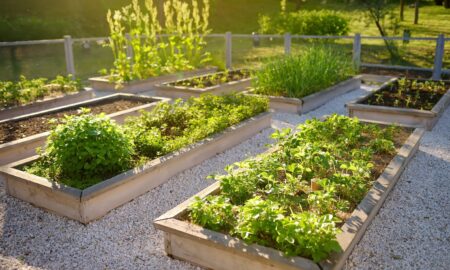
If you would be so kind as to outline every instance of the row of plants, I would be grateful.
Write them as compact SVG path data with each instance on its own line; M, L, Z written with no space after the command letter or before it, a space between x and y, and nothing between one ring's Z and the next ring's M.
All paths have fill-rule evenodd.
M288 33L302 35L346 35L349 31L349 19L341 13L330 10L301 10L294 12L286 12L286 0L280 0L281 8L281 12L274 16L263 15L259 16L258 21L260 27L259 31L264 34L281 34Z
M289 130L277 131L271 136L278 141L272 151L227 167L226 174L210 176L220 182L220 192L215 195L209 195L202 199L196 197L189 207L188 220L205 228L238 237L249 243L255 243L281 250L288 256L301 256L310 258L317 262L328 257L331 252L341 250L335 236L340 232L339 228L372 186L375 181L409 133L406 129L392 126L388 127L361 123L356 119L334 115L324 121L320 121L316 119L308 120L297 128L295 134Z
M38 150L40 157L37 161L24 168L27 172L76 188L83 189L151 160L196 142L251 117L268 110L268 101L263 98L245 96L238 93L222 96L205 95L198 98L192 98L186 101L176 100L173 104L167 103L159 103L152 112L142 112L140 116L127 119L124 125L120 126L103 114L94 115L85 110L79 115L66 116L64 122L54 128L48 138L45 150Z
M29 79L22 75L18 82L6 81L0 81L0 109L8 108L8 107L28 104L43 98L51 96L55 96L67 93L76 92L82 90L82 86L80 80L74 80L70 75L66 77L62 76L57 76L54 80L49 80L45 78Z
M168 85L173 86L180 86L200 89L213 86L241 80L245 79L250 78L251 74L250 70L242 69L237 70L226 70L222 72L210 74L204 76L200 76L183 80L176 81L168 84Z
M384 106L406 108L410 108L422 110L431 110L447 91L449 85L442 81L420 81L402 78L393 82L376 92L365 100L363 104Z
M112 50L114 58L113 68L108 71L102 71L111 75L111 80L121 83L137 79L145 79L155 76L193 69L207 64L211 59L210 53L205 50L206 43L203 35L209 34L209 19L210 5L209 0L194 0L189 4L179 0L164 1L163 14L159 16L157 7L153 0L145 0L143 9L137 0L133 0L131 4L119 10L108 11L107 18L110 30L110 41L108 45ZM159 36L165 34L169 36Z
M331 86L348 78L355 74L355 69L349 57L329 47L323 46L313 46L299 54L276 58L267 63L260 69L255 71L253 84L255 93L264 95L275 96L280 96L297 98L301 98L319 91Z

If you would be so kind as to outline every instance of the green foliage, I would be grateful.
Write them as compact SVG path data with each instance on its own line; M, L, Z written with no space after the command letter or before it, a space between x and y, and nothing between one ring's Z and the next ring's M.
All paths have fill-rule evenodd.
M40 159L24 169L30 173L34 174L81 189L88 187L149 160L187 146L251 117L268 110L268 100L264 98L246 96L242 94L232 94L223 96L204 95L198 98L192 98L187 101L177 100L172 104L160 102L152 112L142 112L140 116L128 118L123 128L103 114L97 115L88 114L89 110L82 110L81 115L66 116L63 122L51 131L45 151L39 151ZM218 202L214 199L214 206Z
M26 170L32 173L47 177L61 182L74 187L82 189L123 171L129 169L132 164L133 149L133 145L130 139L123 133L122 128L104 114L95 115L89 114L89 110L85 109L80 115L66 116L63 123L52 130L47 142L45 151L41 153L41 159Z
M191 217L196 220L199 225L209 228L216 231L224 231L231 230L235 223L235 214L233 211L233 205L229 201L229 199L223 196L208 196L203 199L196 197L194 202L189 206L190 214Z
M297 128L296 134L286 130L275 132L272 137L277 140L274 150L254 158L240 162L226 168L226 174L212 177L220 182L220 194L211 195L202 200L197 198L190 208L189 217L191 221L209 229L222 231L241 238L250 243L256 243L272 247L282 251L289 256L304 256L317 261L327 258L331 252L341 250L335 237L339 233L338 224L342 222L338 214L351 212L363 198L372 185L374 164L379 157L385 155L389 159L396 150L392 140L398 129L394 127L384 128L371 124L362 124L356 119L335 115L324 121L320 121L316 119L308 120ZM313 184L318 184L319 189L313 188Z
M193 69L202 65L211 60L210 54L205 51L206 42L202 36L210 32L208 28L209 14L209 0L203 0L200 9L198 0L193 0L192 5L178 0L172 0L164 2L164 24L160 24L158 17L158 11L152 0L145 0L145 11L141 8L137 0L133 0L131 4L113 12L108 10L107 19L110 29L110 44L114 57L114 68L110 71L112 79L120 83L136 79L143 79L168 73ZM157 38L161 34L169 34L169 38ZM126 53L130 48L132 52L132 58Z
M4 16L0 16L0 41L36 40L45 38L48 39L54 39L59 38L68 33L68 29L72 33L78 30L78 25L75 21L70 22L61 18L56 19L54 18L44 18L37 16L23 16L13 17L8 15Z
M324 89L346 79L354 73L353 66L347 56L330 48L322 46L313 46L299 55L293 55L275 59L267 63L259 70L254 73L255 80L253 82L255 89L255 93L265 95L292 97L301 98Z
M47 78L41 78L28 80L25 76L21 76L19 82L4 81L0 81L0 108L4 108L14 106L27 104L46 97L52 94L66 93L79 91L81 88L81 84L79 80L72 80L70 74L68 77L58 76L53 80L49 82Z
M126 123L126 132L133 140L136 150L137 156L143 156L150 159L166 154L203 139L210 135L221 131L233 125L260 113L268 110L268 99L251 97L240 94L233 94L222 96L204 95L198 98L191 98L187 101L177 100L172 104L166 103L159 103L152 112L144 112L138 117L130 119Z
M169 85L174 86L181 86L200 89L222 84L233 82L249 78L251 74L249 70L243 69L238 70L226 70L222 72L204 75L177 81L169 84Z
M310 11L304 10L296 12L291 12L287 13L283 12L276 16L272 17L265 15L259 17L258 21L261 33L268 34L281 34L288 33L302 35L346 35L349 31L349 20L340 13L335 11L327 10L312 10Z

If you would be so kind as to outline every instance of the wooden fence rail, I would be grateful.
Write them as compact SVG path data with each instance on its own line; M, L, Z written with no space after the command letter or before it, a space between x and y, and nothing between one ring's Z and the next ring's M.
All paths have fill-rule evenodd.
M443 73L450 74L450 69L443 69L444 48L446 42L450 41L450 38L445 38L442 33L436 37L408 37L407 41L436 41L435 53L434 54L433 68L407 66L385 65L381 64L365 63L361 62L362 40L406 40L405 37L362 36L358 33L353 36L326 36L304 35L292 35L288 33L283 35L253 34L234 34L228 32L224 34L210 34L206 37L217 38L224 38L225 42L225 64L226 68L232 68L232 44L233 38L249 38L253 40L263 38L278 38L284 40L284 51L286 55L291 53L292 43L292 39L346 39L353 40L352 59L356 68L365 67L373 67L406 70L431 71L433 79L440 79ZM73 38L65 35L63 39L24 41L4 42L0 42L0 47L21 46L56 44L64 44L66 65L67 74L71 74L75 78L76 73L72 46L74 42L108 42L108 37ZM127 55L131 56L133 53L131 47L127 49ZM171 35L163 34L157 37L166 37Z

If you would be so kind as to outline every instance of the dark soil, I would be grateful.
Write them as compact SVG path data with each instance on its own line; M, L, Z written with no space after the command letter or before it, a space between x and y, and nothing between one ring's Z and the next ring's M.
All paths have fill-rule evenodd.
M231 71L218 73L202 76L197 77L190 79L183 80L168 84L171 86L181 86L200 89L210 87L217 85L224 84L229 82L242 80L250 77L250 72L247 70L233 70Z
M381 75L393 76L398 77L417 78L426 79L430 79L432 76L432 72L430 71L405 70L392 69L382 68L366 67L362 67L361 69L361 73L365 73ZM450 75L448 74L441 74L442 79L446 80L450 79Z
M424 110L431 110L446 92L449 86L449 85L440 84L437 82L429 81L429 84L420 82L414 85L414 80L406 80L406 85L402 87L397 83L391 85L383 88L369 96L369 97L360 103L365 104L383 106L415 109Z
M33 117L17 121L11 121L3 123L0 123L0 144L9 142L44 132L48 131L63 120L64 115L74 115L79 112L79 108L75 109L70 109L66 110ZM82 107L91 109L91 112L95 114L103 113L108 114L138 106L145 104L145 102L134 100L117 99L113 100L106 100L95 104L83 106ZM56 123L48 123L52 119L57 119Z

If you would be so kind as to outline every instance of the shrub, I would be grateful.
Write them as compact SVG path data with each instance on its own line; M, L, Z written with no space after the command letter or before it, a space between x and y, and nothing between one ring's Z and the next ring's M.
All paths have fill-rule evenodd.
M132 166L133 146L131 140L123 134L122 128L104 114L94 115L90 114L88 110L83 110L80 115L66 116L63 123L59 125L53 130L48 138L45 151L41 153L41 158L39 162L28 168L29 172L48 177L77 188L82 189L128 169Z
M317 10L310 11L302 10L302 11L287 13L282 13L272 18L266 15L264 15L259 18L260 32L267 34L281 34L288 33L302 35L346 35L349 31L349 20L340 13L333 11L325 10L315 11Z
M292 55L275 59L267 63L259 70L254 73L255 80L252 82L255 88L255 92L259 94L301 98L331 86L336 83L346 79L354 73L353 66L350 60L343 54L325 46L313 46L302 53L298 55Z

